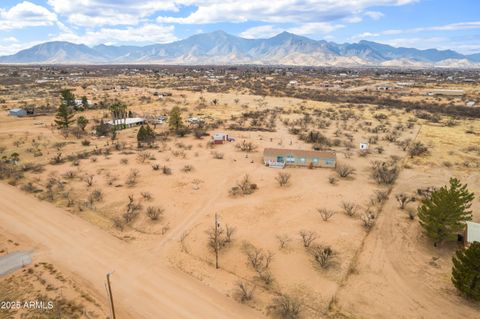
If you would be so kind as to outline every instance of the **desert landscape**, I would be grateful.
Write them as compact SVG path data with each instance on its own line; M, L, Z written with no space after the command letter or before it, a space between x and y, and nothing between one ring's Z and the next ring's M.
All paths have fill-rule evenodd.
M480 108L465 106L466 101L479 100L478 78L468 84L462 80L478 75L457 73L423 75L390 70L380 77L369 69L347 74L341 69L308 70L293 68L204 67L72 66L24 67L6 66L0 68L0 149L2 160L0 168L0 255L5 256L14 252L32 252L32 262L1 276L0 300L51 300L55 306L45 310L0 309L0 318L112 318L112 296L116 318L478 318L479 303L462 295L452 283L452 256L465 245L463 236L434 242L419 224L422 204L453 177L466 185L475 198L471 201L472 221L480 223ZM267 149L331 152L334 167L316 167L316 161L292 166L282 158L266 163ZM463 90L463 96L425 95L436 87L429 79L436 77L450 90ZM376 88L414 80L413 84L381 92ZM111 280L111 293L105 284L107 272ZM336 82L334 89L320 84ZM26 110L25 114L12 114L12 110Z

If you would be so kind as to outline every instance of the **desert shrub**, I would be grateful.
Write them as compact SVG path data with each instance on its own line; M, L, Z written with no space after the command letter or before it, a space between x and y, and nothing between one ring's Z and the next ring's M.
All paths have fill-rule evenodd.
M379 184L385 184L389 185L394 183L398 177L399 171L396 161L384 162L378 161L374 161L371 166L373 179Z
M121 164L126 165L128 164L128 158L122 158L120 161Z
M129 203L127 204L127 208L125 213L122 216L124 220L125 224L129 224L131 222L138 216L139 212L142 208L141 204L134 201L134 198L131 194L129 197Z
M323 221L327 221L332 217L334 216L336 212L333 210L326 209L324 208L320 208L322 209L317 209L317 210L321 217Z
M334 256L334 252L332 248L328 246L314 245L312 245L309 249L309 251L312 255L314 258L316 262L321 268L325 269L329 268L332 264L332 261Z
M193 166L188 164L186 165L184 165L184 167L182 169L183 172L191 172L193 170Z
M276 178L275 178L277 181L279 185L279 186L283 187L288 185L291 175L288 173L283 172L279 172Z
M156 171L160 170L160 165L158 164L152 164L152 169Z
M230 189L230 194L234 196L241 195L247 195L251 194L257 190L257 185L251 182L249 175L248 174L243 177L243 179L237 182L236 186L235 186Z
M88 197L88 201L90 205L91 206L92 206L97 202L101 201L103 198L103 193L101 190L97 189L91 192Z
M172 173L172 172L171 168L170 168L165 165L162 168L162 173L165 175L171 175Z
M216 151L215 151L211 153L214 159L222 159L224 158L224 154L220 152Z
M248 152L254 152L257 150L257 146L250 141L248 141L248 142L244 140L240 143L235 145L235 146L239 151Z
M164 212L164 209L160 207L156 207L151 206L147 207L146 214L150 219L150 220L154 221L159 220L162 216Z
M352 167L346 164L337 164L336 169L337 174L342 178L346 178L354 174L355 173L355 169Z
M338 183L338 179L334 176L330 176L329 175L328 180L331 185L336 185Z
M408 203L411 202L415 201L416 198L414 196L410 196L404 193L398 193L400 194L396 194L395 197L397 201L399 204L399 208L403 210Z
M123 220L118 217L116 217L112 219L112 221L114 225L114 227L122 231L123 231L124 227L125 226Z
M415 157L416 156L420 156L428 153L428 147L423 144L424 143L418 142L416 142L408 148L408 153L411 158Z
M136 169L131 169L126 182L127 186L132 187L136 185L138 181L139 173L140 172Z
M84 139L85 140L82 140L81 144L84 146L88 146L92 143L88 140Z
M141 197L142 195L143 200L147 201L151 201L152 199L152 194L149 192L141 192Z
M287 248L288 244L291 242L291 238L287 235L285 234L281 234L283 235L277 235L276 237L279 243L280 247L280 249L284 249Z
M235 293L238 300L242 303L248 302L248 301L252 300L255 288L255 286L250 285L245 282L241 281L236 284L236 293Z
M361 218L364 228L368 231L370 231L373 227L375 223L376 219L374 214L368 211L361 216Z
M91 187L93 185L94 179L94 175L92 175L86 174L84 177L84 182L86 183L87 187Z
M341 205L345 214L348 216L353 217L357 214L358 209L358 205L354 204L356 203L349 202L345 202L344 200Z
M274 313L278 316L283 319L295 319L300 318L301 307L301 303L298 299L285 294L282 294L281 296L274 298L271 307Z
M300 236L304 247L307 248L316 240L317 236L315 232L311 231L301 230L299 233Z

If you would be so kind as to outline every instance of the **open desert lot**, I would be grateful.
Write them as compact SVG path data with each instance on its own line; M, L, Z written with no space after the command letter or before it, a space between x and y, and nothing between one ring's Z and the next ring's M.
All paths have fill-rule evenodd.
M462 225L442 240L434 241L420 224L422 207L455 177L472 195L470 221L480 223L480 108L464 106L466 100L479 97L478 82L465 84L466 98L423 97L423 92L433 87L430 77L447 75L430 74L413 87L396 94L367 89L385 85L385 79L372 70L341 78L343 87L334 92L318 88L319 83L338 81L340 70L319 71L263 69L184 68L88 67L48 67L49 81L37 84L46 70L26 68L31 77L0 78L0 258L14 252L31 252L33 261L0 277L0 300L53 300L52 310L0 309L0 318L112 318L110 296L105 283L107 273L111 273L111 293L117 318L379 318L472 319L480 317L480 303L463 295L452 282L452 256L466 245ZM408 75L391 71L387 83L410 80ZM309 85L296 89L287 84L294 78ZM10 110L17 108L35 111L13 117ZM464 87L452 81L451 88Z

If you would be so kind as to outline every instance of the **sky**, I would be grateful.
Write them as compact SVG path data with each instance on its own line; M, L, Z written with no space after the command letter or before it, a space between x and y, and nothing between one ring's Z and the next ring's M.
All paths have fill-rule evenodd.
M267 38L286 31L318 40L322 39L339 43L367 40L403 47L450 49L466 54L480 53L480 0L242 0L46 0L0 0L0 55L7 55L43 42L54 41L66 41L94 46L99 44L120 45L143 45L176 41L198 33L222 30L231 34L247 38Z

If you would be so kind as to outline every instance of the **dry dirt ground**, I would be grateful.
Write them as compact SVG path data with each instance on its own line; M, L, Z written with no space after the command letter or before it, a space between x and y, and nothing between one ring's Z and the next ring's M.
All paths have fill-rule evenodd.
M290 124L317 110L340 109L340 106L294 99L248 96L239 94L177 93L160 103L138 103L138 96L149 94L148 90L133 88L122 96L138 114L159 114L175 105L185 107L184 116L198 113L226 121L246 110L284 109L277 118L275 132L214 130L228 132L237 141L212 148L206 145L209 138L173 137L159 143L157 148L138 150L136 143L137 127L120 131L114 143L108 138L63 136L50 127L53 117L14 119L0 114L0 144L4 154L19 152L21 163L41 163L42 169L26 172L24 178L16 182L14 187L2 183L0 203L1 228L7 237L35 250L34 264L49 263L67 275L76 286L91 292L101 315L109 314L104 285L105 274L114 269L113 286L117 308L122 318L257 318L276 315L271 303L283 293L300 301L302 318L350 317L355 318L476 318L480 308L461 299L450 282L451 260L455 245L435 249L421 234L417 220L411 221L405 212L398 209L394 195L401 192L413 193L420 187L444 185L452 175L461 178L477 196L473 209L475 222L480 219L480 189L479 162L480 126L478 121L462 120L452 127L420 120L406 128L407 121L414 115L397 110L378 110L370 106L352 109L358 119L334 120L321 132L333 139L339 130L350 135L353 153L341 144L334 146L340 164L347 164L355 168L355 174L332 185L328 179L337 174L331 169L288 168L282 171L291 174L289 186L281 188L275 179L279 171L262 165L262 152L264 147L278 147L310 149L310 145L289 132ZM360 156L355 149L373 135L367 128L384 125L391 131L397 123L401 140L418 140L429 146L430 155L410 159L401 147L384 139L388 133L381 133L369 156ZM214 213L219 215L221 227L235 227L231 242L220 253L220 270L214 268L214 255L208 245L208 232L214 223ZM387 161L394 157L402 169L394 188L378 185L371 179L371 161ZM329 268L319 267L298 234L303 231L314 233L316 245L331 247L335 253ZM273 258L268 266L269 280L261 277L250 264L247 255L254 247ZM252 194L233 198L228 191L247 174L259 189ZM128 224L115 227L114 219L121 219L129 201L129 195L143 212ZM238 302L238 282L254 288L253 299L244 305ZM370 232L366 230L361 217L367 210L376 216L376 224ZM341 211L342 202L356 203L359 207L357 215L351 218ZM235 146L245 140L259 146L256 152L247 153L238 151ZM150 206L165 210L159 220L151 221L144 212ZM83 114L91 120L109 116L108 111L88 111ZM323 221L317 210L323 208L337 212L327 221ZM68 156L84 151L95 153L82 159L68 161ZM379 192L390 193L389 199L383 203L375 200ZM314 129L324 114L305 126L304 130ZM208 106L201 110L194 108L201 96ZM59 154L66 160L53 166L51 159ZM103 195L96 200L91 200L95 190ZM163 174L162 167L171 168L171 174ZM382 154L373 150L378 146L384 147ZM166 129L160 125L155 129L158 134ZM134 183L129 183L133 170L136 177ZM90 145L82 145L82 139L90 140ZM279 237L286 241L285 247L281 247ZM220 101L215 105L210 102L214 97ZM50 182L52 189L51 195L46 190ZM387 119L377 119L381 112ZM21 276L21 270L10 276ZM152 170L157 163L161 170ZM349 140L341 133L339 139Z

